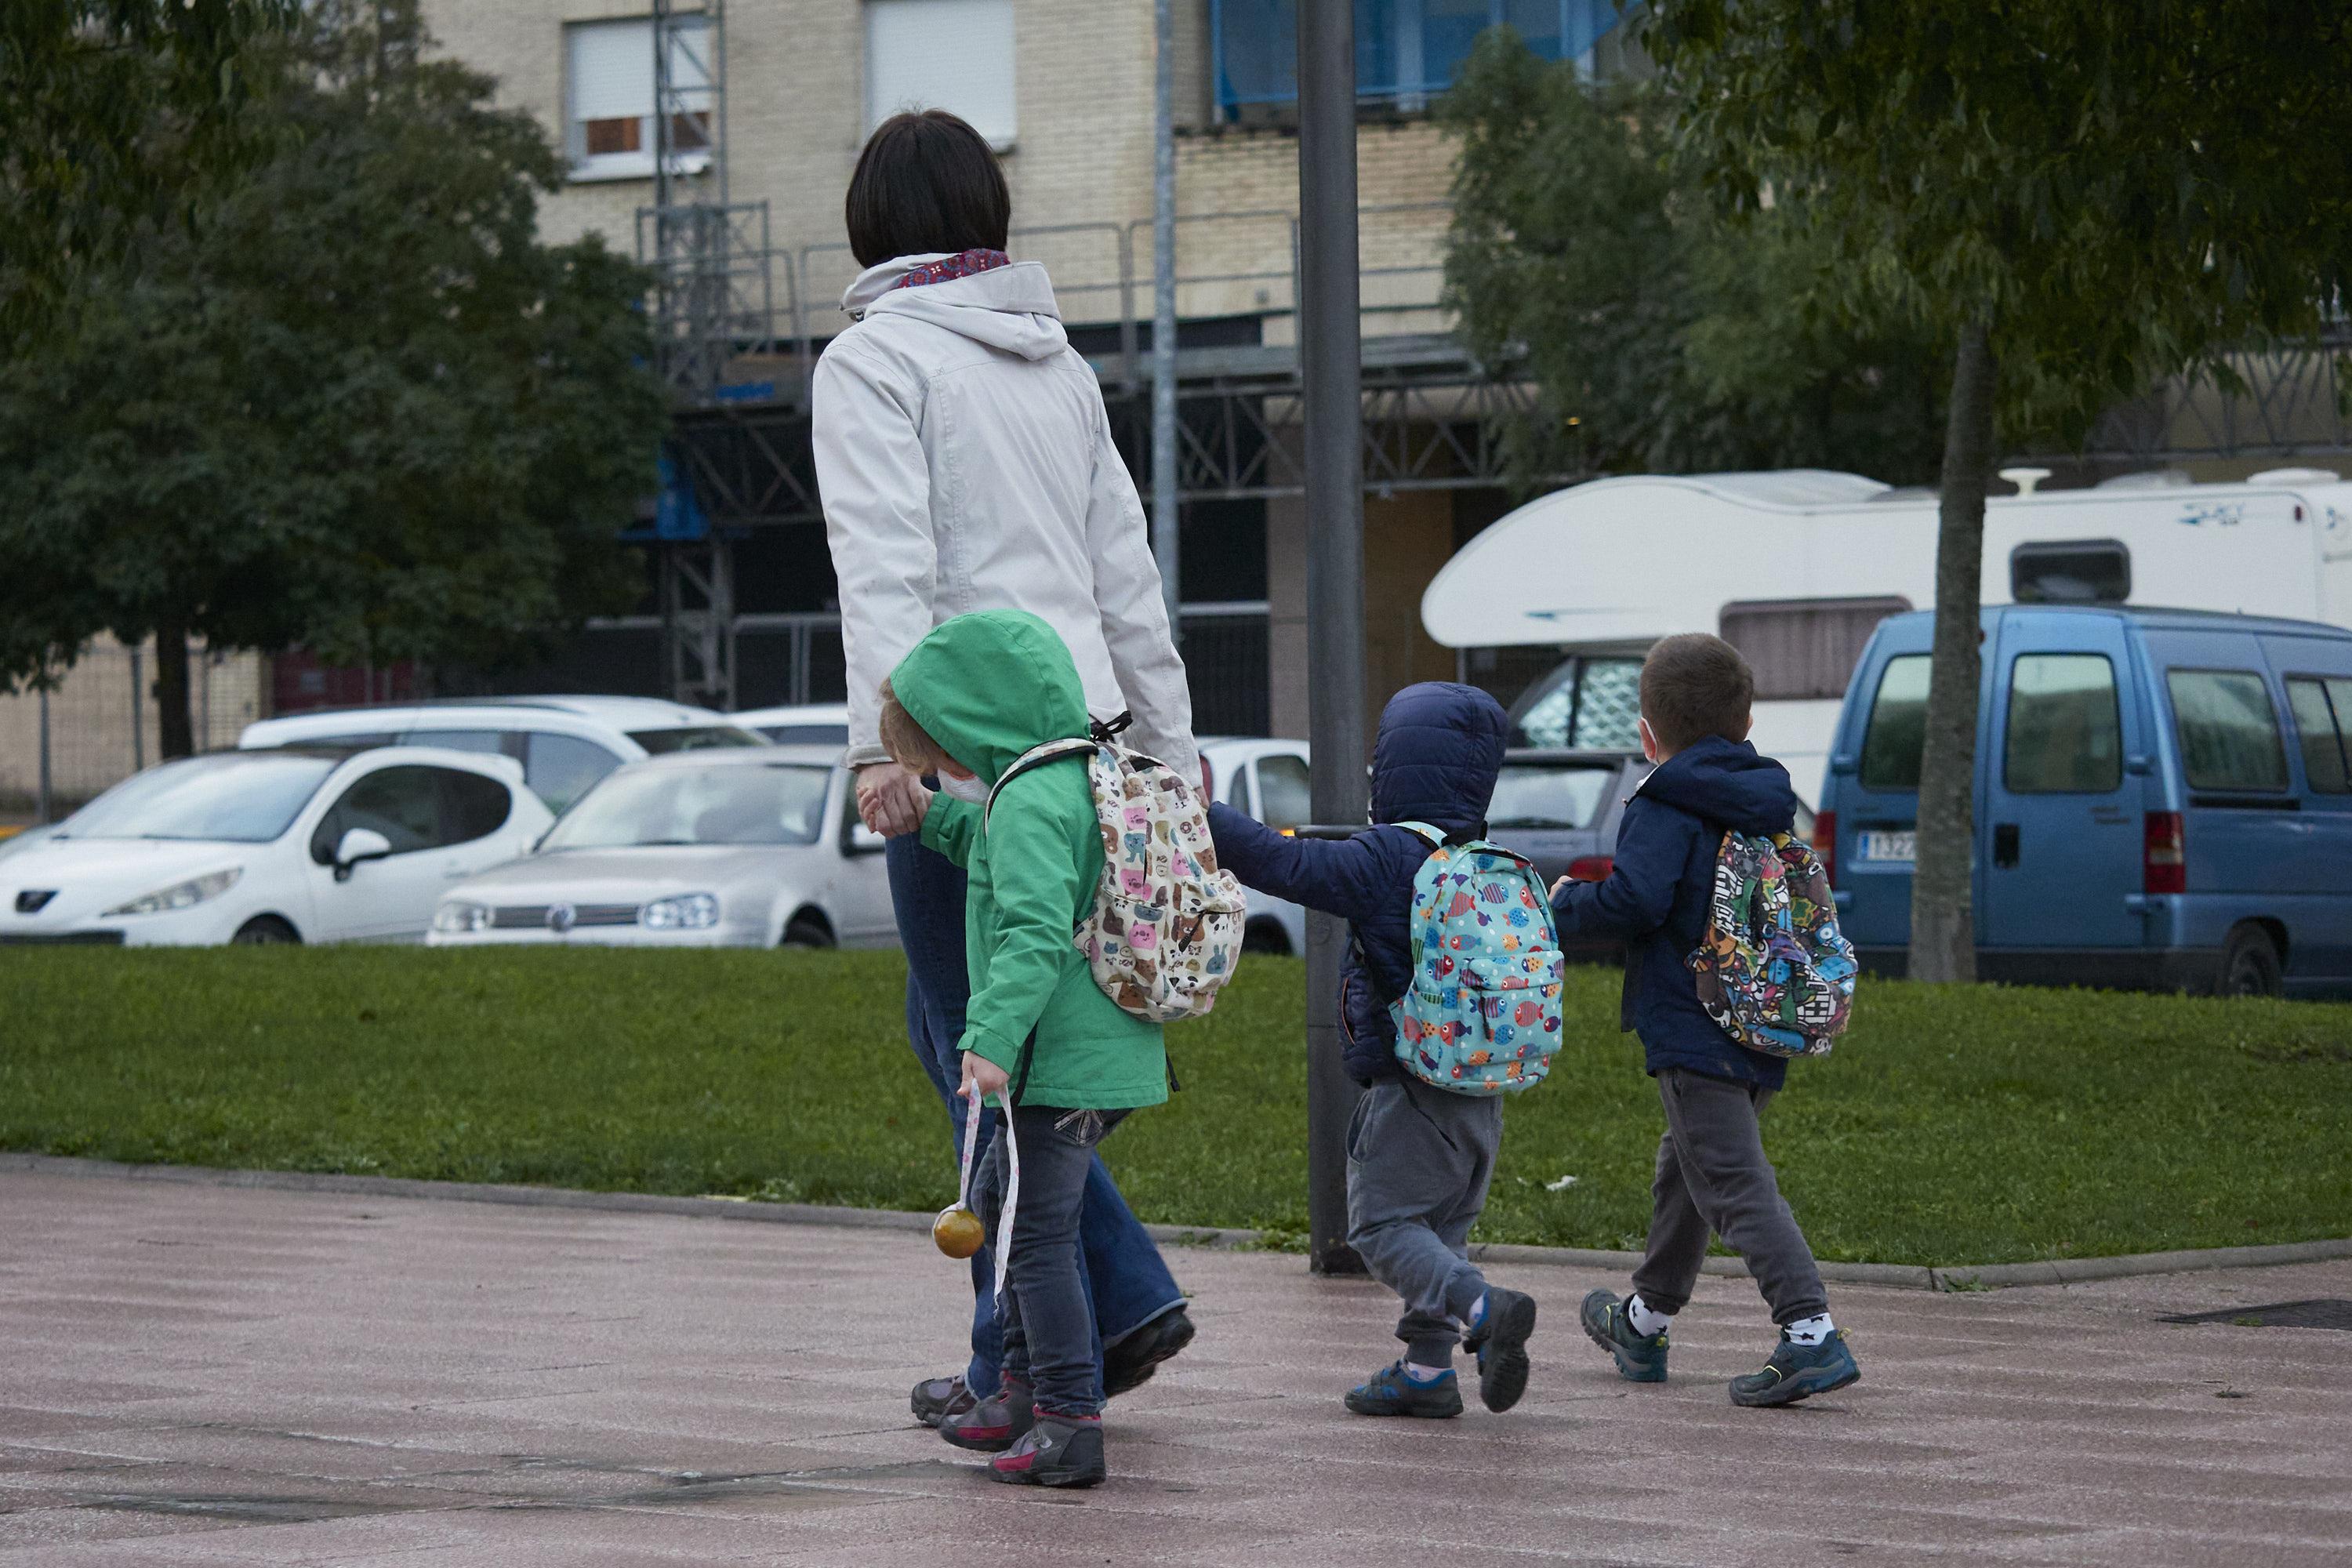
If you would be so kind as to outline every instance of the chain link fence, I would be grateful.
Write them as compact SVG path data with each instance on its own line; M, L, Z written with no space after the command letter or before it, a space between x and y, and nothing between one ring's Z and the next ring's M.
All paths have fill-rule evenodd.
M152 694L156 665L152 642L131 647L109 640L91 644L56 679L53 689L0 698L0 823L21 825L57 820L160 758L159 721ZM200 642L189 647L190 709L194 740L198 752L233 748L245 726L268 712L267 661L254 654L208 651Z

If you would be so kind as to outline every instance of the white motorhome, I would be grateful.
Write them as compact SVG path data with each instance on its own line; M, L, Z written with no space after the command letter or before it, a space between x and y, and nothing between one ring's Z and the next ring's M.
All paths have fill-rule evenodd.
M1931 490L1895 489L1859 476L1823 469L1601 479L1539 498L1501 519L1454 555L1423 595L1423 623L1433 640L1459 651L1464 679L1498 680L1542 670L1513 710L1521 743L1566 747L1633 746L1635 679L1643 651L1662 636L1714 631L1740 647L1758 672L1757 745L1785 762L1808 804L1815 804L1843 693L1868 635L1886 615L1933 605L1938 501ZM1988 501L1981 591L1984 603L2074 601L2253 613L2352 626L2352 486L2325 468L2279 468L2235 483L2194 483L2179 473L2132 475L2087 489L2034 492L2042 470L2005 469L2022 492Z

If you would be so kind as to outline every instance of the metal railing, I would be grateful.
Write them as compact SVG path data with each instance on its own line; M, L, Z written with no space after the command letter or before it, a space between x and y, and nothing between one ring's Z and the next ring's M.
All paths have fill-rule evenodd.
M44 823L59 819L108 788L161 759L158 711L151 690L155 673L152 646L128 647L108 640L85 647L70 668L57 672L52 689L0 698L0 818ZM189 708L194 747L199 752L233 748L246 725L269 713L267 665L257 655L209 652L200 641L189 647Z

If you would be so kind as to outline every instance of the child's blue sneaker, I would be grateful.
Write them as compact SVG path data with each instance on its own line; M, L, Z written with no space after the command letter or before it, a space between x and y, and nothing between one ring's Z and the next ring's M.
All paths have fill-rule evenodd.
M1514 1407L1524 1393L1531 1368L1526 1347L1537 1321L1537 1303L1528 1295L1499 1287L1489 1287L1484 1297L1484 1311L1464 1337L1464 1347L1476 1353L1482 1401L1489 1410L1499 1414Z
M1624 1300L1607 1289L1595 1289L1583 1298L1579 1315L1585 1331L1595 1343L1611 1352L1623 1379L1643 1383L1661 1383L1667 1379L1668 1334L1664 1331L1646 1336L1637 1333L1628 1316Z
M1842 1331L1832 1331L1820 1345L1800 1345L1784 1335L1764 1367L1732 1381L1728 1387L1733 1404L1749 1407L1783 1405L1846 1387L1860 1379L1859 1368Z
M1344 1403L1350 1411L1364 1415L1439 1418L1457 1416L1465 1410L1457 1376L1450 1369L1438 1378L1425 1383L1408 1376L1401 1361L1383 1369L1345 1395Z

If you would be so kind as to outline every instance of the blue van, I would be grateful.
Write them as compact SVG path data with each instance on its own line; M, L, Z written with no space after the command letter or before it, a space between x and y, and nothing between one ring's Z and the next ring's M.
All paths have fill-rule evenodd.
M2352 632L2323 625L2225 614L2028 604L1986 609L1975 793L1974 919L1980 974L1990 980L2246 994L2352 994ZM1900 974L1906 959L1933 616L1921 611L1886 619L1869 641L1844 699L1823 789L1816 841L1827 846L1843 928L1873 970Z

